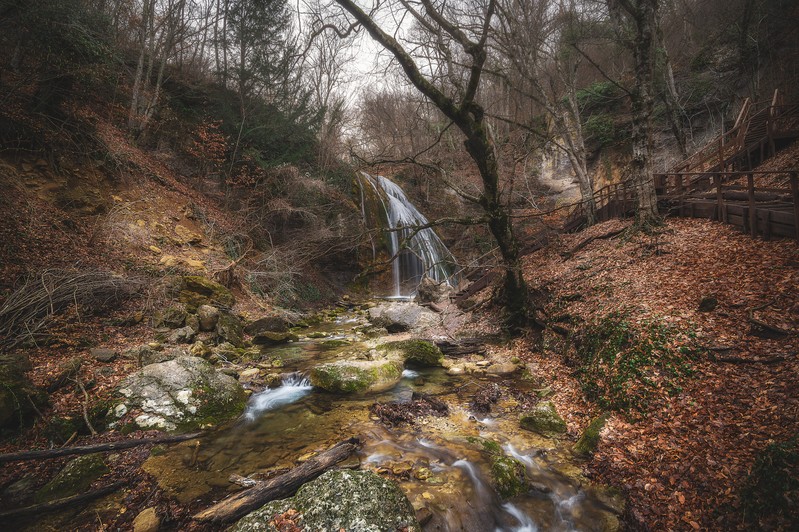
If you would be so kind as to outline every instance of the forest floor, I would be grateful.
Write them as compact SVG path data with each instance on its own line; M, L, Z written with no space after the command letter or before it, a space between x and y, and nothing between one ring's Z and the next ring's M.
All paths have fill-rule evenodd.
M799 523L795 505L785 515L762 507L766 516L743 518L749 503L743 491L757 458L770 444L787 441L799 435L799 396L796 392L799 364L799 248L793 240L765 241L753 239L729 226L707 221L671 219L654 235L635 233L594 240L576 253L571 253L584 239L609 234L630 224L612 220L577 234L562 235L548 247L525 258L525 273L530 285L546 292L549 302L543 310L547 322L561 324L557 332L545 331L542 350L537 337L517 340L509 352L529 362L556 392L552 399L568 423L572 437L576 437L602 409L586 398L585 360L579 358L580 341L602 329L591 328L615 316L625 316L624 326L646 331L647 324L658 323L666 338L653 338L644 353L664 357L669 353L686 353L691 370L674 377L676 385L664 377L666 367L656 361L642 364L638 384L625 383L626 393L647 399L641 407L613 410L601 434L599 448L586 465L592 479L622 488L629 502L626 520L631 529L651 530L732 529L794 529ZM621 373L622 358L606 363L604 377L609 379ZM799 477L795 462L787 477L795 482ZM700 311L702 300L715 303ZM764 331L762 323L775 328Z

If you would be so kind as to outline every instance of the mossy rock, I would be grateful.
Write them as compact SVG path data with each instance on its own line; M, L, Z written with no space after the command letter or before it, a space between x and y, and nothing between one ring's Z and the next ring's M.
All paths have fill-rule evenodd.
M539 403L531 410L522 414L520 418L520 426L525 429L542 435L549 436L561 434L567 432L567 426L565 422L558 413L554 405L551 401L545 401Z
M257 345L266 346L273 346L280 345L291 342L298 341L299 337L295 334L290 332L274 332L264 331L253 337L252 342Z
M334 349L346 346L351 345L351 341L344 339L328 339L330 340L325 340L319 343L320 346L326 349Z
M413 507L397 484L368 471L331 470L301 487L293 498L271 502L244 517L232 528L232 532L279 532L273 523L273 517L293 509L300 514L296 516L305 531L330 531L385 532L399 530L410 532L421 532Z
M0 429L24 426L34 418L36 412L31 402L38 408L44 408L48 402L47 394L42 390L38 388L25 376L25 371L31 367L26 355L12 355L0 355Z
M434 344L429 341L414 339L391 342L377 346L378 350L388 354L401 357L407 364L426 367L439 367L443 365L444 356L440 349Z
M403 368L402 362L395 360L376 360L372 361L360 360L345 361L323 364L312 369L310 375L311 385L327 391L337 393L363 393L385 391L396 385L401 379Z
M592 419L574 446L573 450L577 455L584 456L588 456L594 453L598 446L600 439L600 432L603 429L608 418L608 414L604 414Z
M223 343L226 342L238 348L244 347L244 330L242 322L235 316L227 312L220 312L215 330L218 340Z
M516 459L506 455L499 444L491 440L480 438L469 438L468 441L479 444L484 452L488 457L491 469L492 484L497 492L504 500L527 492L530 487L526 476L526 470L523 464Z
M68 463L53 479L36 493L34 500L38 503L45 502L78 494L86 491L93 482L109 471L100 454L93 454L76 458Z
M201 276L185 276L182 280L180 295L180 299L186 306L188 312L196 312L200 305L205 304L230 308L235 304L235 299L232 293L224 286Z
M183 327L186 321L188 314L186 308L182 305L172 305L161 311L156 312L153 317L153 326L157 328L162 327L168 327L173 329Z

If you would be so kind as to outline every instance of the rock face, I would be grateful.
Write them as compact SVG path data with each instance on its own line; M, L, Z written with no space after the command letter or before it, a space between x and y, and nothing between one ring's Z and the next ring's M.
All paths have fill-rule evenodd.
M393 532L401 529L410 532L420 532L421 528L416 519L413 507L395 482L384 479L372 472L362 471L332 470L327 472L315 480L302 486L293 498L271 502L240 520L232 530L236 532L279 531L270 522L275 515L294 509L301 514L294 519L302 524L303 530L323 532L337 532L341 530L363 532Z
M412 365L427 367L438 367L442 366L444 359L444 355L436 345L429 341L412 339L403 341L391 342L378 346L378 350L387 354L389 358L399 358Z
M433 325L437 323L438 319L436 314L418 305L411 303L385 303L369 309L369 318L372 324L384 327L391 333L402 332Z
M235 299L232 293L225 287L202 276L187 276L183 278L180 295L180 299L186 306L188 310L193 312L197 310L199 306L206 304L231 308L235 303Z
M226 312L221 312L218 317L215 331L219 342L227 342L236 347L243 347L244 343L244 332L242 322L235 316Z
M525 429L544 435L553 435L565 433L567 430L567 426L564 420L558 414L553 403L549 401L545 401L539 403L531 410L522 414L520 420L520 426Z
M331 363L323 364L312 369L310 377L312 385L330 392L341 393L364 393L384 391L393 387L401 380L403 367L400 360L348 360Z
M135 423L142 428L155 428L169 431L194 429L202 425L225 420L242 413L247 398L243 389L234 378L217 371L207 362L198 357L181 357L174 360L147 366L126 378L118 390L126 410L137 409L143 412L135 418Z

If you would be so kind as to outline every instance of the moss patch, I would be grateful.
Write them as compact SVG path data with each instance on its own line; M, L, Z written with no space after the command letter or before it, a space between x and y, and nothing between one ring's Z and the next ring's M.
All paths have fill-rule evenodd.
M567 426L565 422L558 413L553 403L549 401L545 401L540 403L529 411L522 414L520 418L520 426L525 429L547 436L561 434L567 432Z
M36 493L35 499L37 503L44 502L77 494L87 490L92 483L101 476L109 471L100 455L93 454L76 458L68 463L53 479Z
M382 360L380 361L343 361L321 365L312 369L310 377L312 385L330 392L343 393L359 393L385 390L394 386L401 378L403 366L400 362L392 360Z
M185 304L188 311L196 313L198 306L206 304L231 308L235 303L235 299L232 293L224 286L201 276L187 276L182 279L180 295L180 300Z
M583 433L574 446L574 452L579 455L583 456L587 456L594 453L598 446L600 439L600 432L604 427L608 417L608 414L602 414L592 420L586 428Z
M486 454L489 460L491 471L492 484L499 495L505 499L527 492L529 486L524 465L516 459L506 455L499 444L491 440L471 437L467 441L480 445L484 454Z

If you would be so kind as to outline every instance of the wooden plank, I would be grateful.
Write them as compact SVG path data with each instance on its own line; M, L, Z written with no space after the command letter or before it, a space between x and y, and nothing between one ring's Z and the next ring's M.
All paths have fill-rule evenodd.
M755 203L755 199L754 178L752 172L747 174L749 213L749 225L751 233L754 238L757 234L757 224Z
M792 193L794 216L794 235L798 243L799 241L799 176L796 172L792 172L790 178L791 189Z

